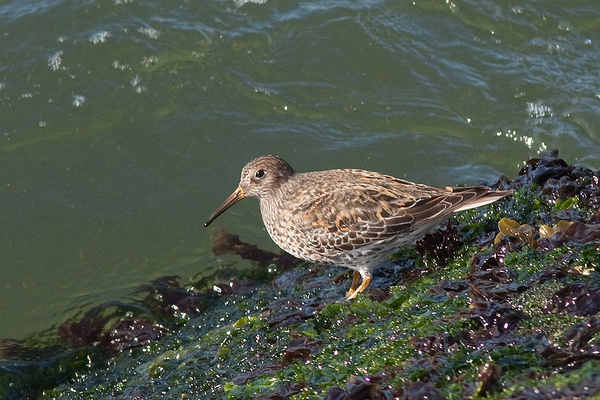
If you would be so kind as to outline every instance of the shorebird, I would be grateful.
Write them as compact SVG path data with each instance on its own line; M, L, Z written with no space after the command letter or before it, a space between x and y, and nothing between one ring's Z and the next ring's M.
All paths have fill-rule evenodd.
M509 190L495 192L484 186L439 188L411 182L391 176L359 169L338 169L314 172L298 173L284 160L277 156L269 155L256 158L243 167L239 186L215 211L203 225L208 226L227 209L246 197L258 197L263 221L272 240L285 251L298 258L318 264L343 266L354 270L352 285L346 295L347 300L353 299L368 287L372 278L371 272L379 262L385 260L393 249L412 244L425 235L436 231L443 220L452 213L488 204L513 193Z

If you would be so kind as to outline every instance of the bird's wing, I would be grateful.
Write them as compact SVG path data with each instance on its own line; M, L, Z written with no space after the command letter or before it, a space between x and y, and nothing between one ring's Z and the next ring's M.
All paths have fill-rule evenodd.
M351 188L345 187L336 188L308 200L295 209L295 218L298 225L302 226L312 247L326 246L330 249L343 250L353 250L371 243L388 239L405 232L410 232L426 226L440 222L443 218L459 208L466 209L466 204L484 195L490 189L483 187L444 189L417 184L385 176L377 177L377 181L360 181Z

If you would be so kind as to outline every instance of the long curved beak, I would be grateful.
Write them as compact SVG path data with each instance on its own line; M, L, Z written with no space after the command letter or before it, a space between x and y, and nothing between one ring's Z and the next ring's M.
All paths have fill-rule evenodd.
M218 207L204 224L205 227L209 226L215 219L232 206L240 201L245 197L245 193L241 187L242 186L238 186L236 190Z

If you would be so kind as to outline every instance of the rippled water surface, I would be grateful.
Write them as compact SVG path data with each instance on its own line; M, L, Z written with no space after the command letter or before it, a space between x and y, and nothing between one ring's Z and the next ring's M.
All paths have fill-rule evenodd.
M210 232L220 226L266 248L276 249L263 228L256 201L243 201L205 230L201 223L236 186L242 166L257 155L273 153L283 156L299 171L346 167L365 168L435 185L472 184L504 174L514 178L523 162L541 149L557 147L567 161L600 169L600 4L595 0L530 0L512 3L504 0L346 1L280 1L17 0L0 5L0 267L0 338L19 338L50 327L107 300L127 300L135 287L163 275L180 275L184 281L193 275L220 266L210 251Z

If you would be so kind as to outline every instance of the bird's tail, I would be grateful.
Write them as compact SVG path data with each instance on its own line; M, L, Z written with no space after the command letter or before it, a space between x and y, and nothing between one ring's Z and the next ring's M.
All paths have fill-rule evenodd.
M494 202L499 199L507 196L512 194L513 190L501 190L499 191L483 190L488 188L482 187L481 194L478 196L465 203L464 206L458 208L454 210L456 212L478 207L484 205ZM454 192L461 191L471 191L479 189L481 187L471 187L469 188L453 188Z

